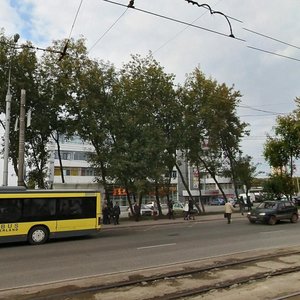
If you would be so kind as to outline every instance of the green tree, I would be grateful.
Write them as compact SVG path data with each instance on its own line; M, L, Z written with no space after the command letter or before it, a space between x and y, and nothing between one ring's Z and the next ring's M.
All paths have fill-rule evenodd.
M293 181L291 177L286 173L276 173L272 175L271 175L269 179L265 181L263 187L265 192L269 193L269 197L274 198L274 197L280 199L283 194L287 197L288 197L293 194L294 188Z
M300 128L298 119L297 114L293 113L286 116L279 116L276 121L276 124L274 129L275 133L275 137L273 138L269 136L268 137L264 147L264 154L265 158L274 169L278 170L282 173L288 172L290 177L293 178L294 170L295 170L294 161L299 158L300 152Z
M166 168L169 172L170 166L170 139L171 129L165 126L172 126L172 123L167 124L166 118L171 119L171 115L168 110L175 100L175 94L173 88L173 75L165 74L162 67L154 60L150 53L147 57L143 58L138 55L132 56L132 60L127 64L125 64L120 72L119 80L113 91L115 110L110 119L112 123L113 156L112 165L116 179L124 185L126 189L139 196L140 201L143 194L147 193L151 190L158 191L158 187L163 183L162 175L166 173ZM160 214L161 213L159 201L157 202ZM153 185L148 185L150 180Z
M38 103L39 95L38 89L39 85L37 78L37 65L38 63L35 51L32 49L32 45L28 42L18 46L19 47L12 47L12 41L4 36L3 32L0 34L1 44L0 58L2 62L0 70L0 77L4 79L8 77L8 71L11 67L11 86L10 90L12 95L11 110L10 135L10 147L9 156L11 159L16 174L18 174L18 149L19 143L18 139L19 133L13 130L20 111L20 99L21 89L26 89L26 109L31 108L34 103ZM34 156L39 148L36 144L32 144L33 141L32 136L37 136L32 133L33 127L26 129L25 136L26 140L25 151L25 155L27 158L27 165L32 166L37 160L37 156ZM4 112L5 106L5 96L7 89L7 85L3 85L0 89L1 96L0 105L1 111ZM1 121L2 126L5 127L5 123ZM7 78L6 80L2 82L7 82ZM41 139L35 139L36 141Z
M241 94L232 88L228 88L225 84L218 84L216 81L206 77L197 67L188 77L181 91L182 106L184 111L184 125L185 123L184 139L185 147L189 161L199 168L202 166L207 170L217 184L225 199L227 199L222 187L219 183L217 177L225 174L225 171L229 170L235 184L237 180L237 175L235 172L235 165L236 159L241 154L240 147L241 138L247 133L246 128L247 124L240 121L236 113L236 108L240 100ZM199 183L199 190L201 185Z
M253 185L255 179L259 174L259 172L257 172L257 165L252 164L252 158L247 155L243 157L241 155L239 158L235 160L234 167L234 171L237 177L236 178L236 183L244 186L246 190L245 191L247 198L250 189ZM238 199L238 193L236 188L236 196Z

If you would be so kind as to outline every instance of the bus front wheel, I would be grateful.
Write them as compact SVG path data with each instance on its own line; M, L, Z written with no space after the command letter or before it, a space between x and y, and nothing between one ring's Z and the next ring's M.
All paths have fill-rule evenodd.
M37 245L45 243L48 239L49 235L47 228L46 228L43 226L36 226L32 228L31 228L28 234L28 240L31 245Z

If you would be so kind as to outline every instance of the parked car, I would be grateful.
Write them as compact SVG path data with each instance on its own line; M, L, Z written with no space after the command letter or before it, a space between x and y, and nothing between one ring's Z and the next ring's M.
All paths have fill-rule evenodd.
M238 202L236 198L229 198L228 201L229 202L234 206L238 205Z
M300 206L300 197L293 197L293 201L295 205Z
M276 224L280 220L289 220L293 223L296 223L298 220L298 210L296 206L290 201L286 200L276 200L274 201L266 201L261 203L255 208L248 212L247 216L250 222L250 223L261 222L266 223L272 225Z
M143 204L142 203L140 210L140 215L143 216L152 216L153 212L154 211L150 208ZM130 207L127 208L128 214L129 218L130 217L132 216L131 212Z
M225 205L225 200L222 198L217 198L210 200L209 205Z
M182 211L184 210L184 205L182 203L178 202L174 202L173 205L173 210L175 211L179 211L177 212Z

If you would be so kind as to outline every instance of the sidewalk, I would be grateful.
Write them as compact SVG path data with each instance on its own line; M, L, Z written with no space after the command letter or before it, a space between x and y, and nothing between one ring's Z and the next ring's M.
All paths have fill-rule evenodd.
M212 211L206 211L207 214L195 215L195 220L184 220L183 216L178 216L174 219L168 219L166 215L161 218L154 219L149 217L146 219L144 216L141 220L137 222L133 219L125 218L120 218L120 225L108 224L102 224L102 230L109 229L125 228L132 227L148 226L165 225L185 223L197 223L202 222L217 221L224 220L224 225L225 223L223 211L224 211L224 206L220 206L218 210ZM235 212L231 215L233 220L238 219L247 219L247 212L244 212L244 216L239 212Z

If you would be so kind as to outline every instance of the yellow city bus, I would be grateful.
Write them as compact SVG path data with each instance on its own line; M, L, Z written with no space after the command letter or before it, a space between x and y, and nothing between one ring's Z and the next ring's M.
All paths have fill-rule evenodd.
M93 190L28 190L20 188L1 187L0 192L0 242L23 241L27 241L33 245L45 243L50 238L54 238L72 236L87 235L100 230L101 226L101 199L100 192Z

